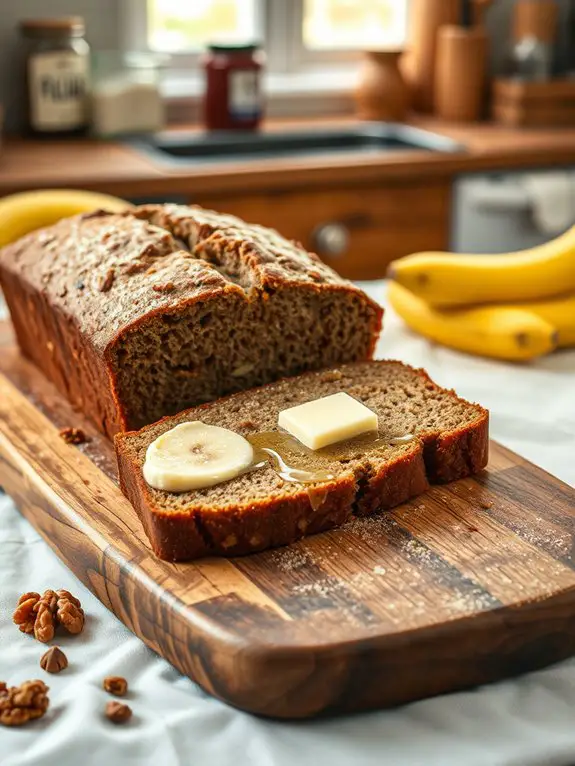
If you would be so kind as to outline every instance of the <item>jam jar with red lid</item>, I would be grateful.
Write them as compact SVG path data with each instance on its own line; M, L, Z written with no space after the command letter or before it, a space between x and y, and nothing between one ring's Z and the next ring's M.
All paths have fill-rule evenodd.
M258 44L245 44L243 45L210 45L204 60L204 66L206 77L206 86L204 104L204 119L207 130L252 130L257 128L262 118L262 77L265 57Z

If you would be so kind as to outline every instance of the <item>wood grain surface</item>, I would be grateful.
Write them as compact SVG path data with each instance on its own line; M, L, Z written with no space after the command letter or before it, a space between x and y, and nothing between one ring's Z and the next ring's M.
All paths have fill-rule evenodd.
M396 182L418 183L423 187L432 179L451 178L464 172L572 164L575 160L575 127L520 130L489 123L457 124L426 116L412 116L409 123L454 138L462 144L462 151L447 154L413 150L369 153L361 156L349 153L216 163L207 165L190 163L178 168L163 165L120 143L94 140L61 141L8 139L3 145L0 175L0 196L27 189L73 186L100 191L130 198L183 197L190 201L201 201L202 196L212 194L236 196L273 190L330 189L334 186ZM296 127L349 125L358 122L352 118L332 118L324 120L267 121L264 129L270 131Z
M390 706L491 681L547 665L575 653L575 491L497 444L493 444L489 468L477 477L437 488L392 512L353 521L344 528L312 537L291 546L243 558L170 564L154 558L136 514L117 488L113 450L15 350L6 325L0 326L0 482L27 518L62 559L92 592L149 646L212 694L242 709L271 717L306 717ZM84 427L91 440L80 448L66 444L57 433L64 426Z

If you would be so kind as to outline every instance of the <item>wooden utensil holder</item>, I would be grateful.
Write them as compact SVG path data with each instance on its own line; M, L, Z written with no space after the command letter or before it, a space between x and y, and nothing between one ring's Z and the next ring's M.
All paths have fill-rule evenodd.
M460 0L411 0L409 26L410 32L407 50L402 62L402 72L412 91L414 109L421 112L432 112L434 103L434 86L437 55L438 33L442 26L457 24L460 13ZM483 24L485 13L494 0L473 0L474 27Z
M408 50L405 56L402 69L405 77L411 88L413 95L413 103L415 110L423 112L431 112L433 108L433 96L437 41L437 34L440 27L447 24L455 24L458 18L459 6L459 0L412 0L410 7L410 30Z
M434 105L436 114L444 120L463 122L477 121L482 116L486 75L487 47L487 36L482 27L467 28L456 26L446 26L441 28L438 34L434 90Z

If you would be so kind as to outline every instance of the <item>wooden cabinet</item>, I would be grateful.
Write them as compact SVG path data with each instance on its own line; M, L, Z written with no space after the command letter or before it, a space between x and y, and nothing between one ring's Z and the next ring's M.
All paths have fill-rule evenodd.
M383 186L367 185L328 189L274 191L252 194L248 191L240 196L203 196L192 199L196 204L236 215L246 220L275 228L283 235L301 242L305 247L318 253L323 260L344 276L353 279L374 279L383 277L391 260L416 251L425 250L443 250L448 248L450 209L450 183L448 179L423 179L419 182L396 183Z

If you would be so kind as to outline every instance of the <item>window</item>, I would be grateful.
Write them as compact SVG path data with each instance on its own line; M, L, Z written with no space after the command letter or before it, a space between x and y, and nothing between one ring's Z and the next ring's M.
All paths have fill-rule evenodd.
M303 30L303 43L306 48L326 50L375 47L400 47L405 43L407 14L406 3L399 0L304 0Z
M258 39L265 44L272 71L286 52L292 69L300 58L309 58L308 54L330 52L334 60L341 60L340 51L357 51L370 47L398 47L405 43L408 0L187 0L125 0L129 8L127 23L133 31L131 46L176 54L198 53L210 42L240 42ZM279 48L283 52L283 56L275 55Z
M254 39L258 37L256 6L258 0L195 0L186 3L181 0L148 0L148 45L152 50L166 52L196 51L202 49L210 42L217 40L224 40L231 43Z
M123 27L125 45L131 49L166 52L171 54L171 65L166 87L167 95L174 97L199 95L202 83L199 67L199 56L209 42L230 42L261 41L266 50L267 62L266 88L268 93L268 113L279 114L338 113L351 110L351 96L360 50L368 48L402 47L406 41L408 0L122 0L124 12ZM287 108L278 109L276 101L292 98Z

